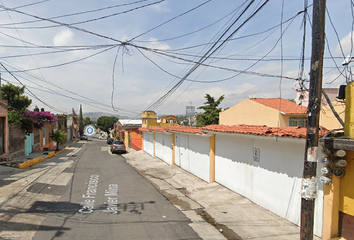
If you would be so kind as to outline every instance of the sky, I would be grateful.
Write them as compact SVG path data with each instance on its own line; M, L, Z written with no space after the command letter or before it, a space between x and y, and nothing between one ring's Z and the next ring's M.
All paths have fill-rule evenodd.
M224 108L231 107L248 98L276 98L295 99L297 89L309 88L309 79L311 52L312 14L312 1L260 0L256 1L214 0L74 0L0 0L0 71L3 85L9 83L19 86L26 86L26 95L33 100L30 108L39 107L56 114L62 113L71 114L73 109L78 113L81 104L84 112L103 112L131 118L138 118L144 110L153 110L160 116L186 114L186 106L195 106L197 112L202 112L196 108L204 105L206 93L217 100L221 95L225 97L219 107ZM336 88L348 81L351 68L342 66L343 59L353 52L353 39L354 17L352 0L327 1L326 22L326 38L323 74L323 88Z

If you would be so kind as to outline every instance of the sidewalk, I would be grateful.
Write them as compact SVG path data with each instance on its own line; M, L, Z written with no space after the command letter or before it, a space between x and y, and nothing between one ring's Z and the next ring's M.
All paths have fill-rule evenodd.
M71 141L71 140L60 145L59 150L59 152L55 151L56 150L43 151L33 152L26 156L21 156L13 158L13 160L5 162L0 162L0 166L16 168L18 168L18 165L21 163L35 159L41 157L43 157L43 159L49 156L50 157L55 154L59 154L60 151L65 151L66 147L70 146L74 143L78 141L79 140L75 140Z
M132 149L128 149L128 153L124 155L128 163L134 167L143 176L147 179L168 199L188 217L192 220L192 228L204 239L233 239L237 240L242 239L283 240L296 240L300 239L300 228L294 224L259 206L255 204L246 198L226 188L217 183L208 183L176 166L171 166L156 157L153 157L143 151L136 151ZM209 223L215 230L212 237L210 231L205 231L206 226L202 227L197 224L203 221ZM314 236L314 239L319 240L320 238Z

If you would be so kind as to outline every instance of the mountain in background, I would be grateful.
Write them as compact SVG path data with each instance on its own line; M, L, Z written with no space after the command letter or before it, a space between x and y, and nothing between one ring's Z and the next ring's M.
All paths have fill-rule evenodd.
M102 116L107 116L116 117L120 119L126 119L130 117L122 116L118 115L118 114L102 112L86 112L88 113L83 113L83 117L85 118L88 117L93 121L97 121L98 118Z

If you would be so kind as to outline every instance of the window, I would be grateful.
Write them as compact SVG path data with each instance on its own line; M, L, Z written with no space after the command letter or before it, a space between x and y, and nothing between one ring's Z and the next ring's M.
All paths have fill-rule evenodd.
M307 121L307 117L290 117L289 120L289 127L306 127Z

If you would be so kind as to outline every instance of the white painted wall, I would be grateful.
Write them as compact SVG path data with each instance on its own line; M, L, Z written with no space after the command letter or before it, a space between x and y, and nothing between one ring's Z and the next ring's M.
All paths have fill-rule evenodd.
M160 158L162 160L171 165L172 163L172 143L171 134L164 133L160 132L155 132L155 151L156 157Z
M175 157L174 155L175 159L175 165L180 166L181 166L180 159L180 135L179 133L175 133Z
M208 182L209 182L209 166L210 160L209 155L210 143L210 137L202 137L194 135L190 135L189 138L189 171L193 174L202 179Z
M259 205L298 225L300 224L301 195L300 197L305 145L305 139L299 139L249 136L233 134L216 134L216 181L221 184L242 195ZM316 200L315 221L315 226L314 231L316 235L321 236L322 226L323 190L321 183ZM257 147L260 151L260 162L253 161L253 149ZM321 176L319 165L317 175Z
M209 141L209 137L203 137L195 135L179 133L175 133L175 164L188 171L200 178L208 182L209 180L209 148L210 146Z
M156 157L157 157L163 160L163 133L161 132L155 132L155 153Z
M143 144L143 150L152 156L153 156L153 133L150 133L144 132L143 137L144 135Z
M300 195L305 146L305 139L256 136L254 135L228 134L216 133L215 160L215 177L217 182L234 191L246 197L257 204L298 225L300 224L301 199ZM175 164L206 181L209 181L209 137L180 133L175 133ZM163 133L156 133L155 137L156 145L156 155L168 163L170 163L168 156L172 156L171 141L171 135ZM318 194L315 203L315 220L314 233L320 237L322 232L323 206L323 185L319 184ZM144 133L144 150L153 156L153 134L149 133ZM259 149L259 162L255 161L253 157L254 149ZM320 172L321 164L318 164L317 173L318 177L322 175ZM323 157L322 151L319 151L319 158Z
M172 163L172 153L173 155L172 148L172 134L163 134L163 144L162 159L167 163L171 165Z

